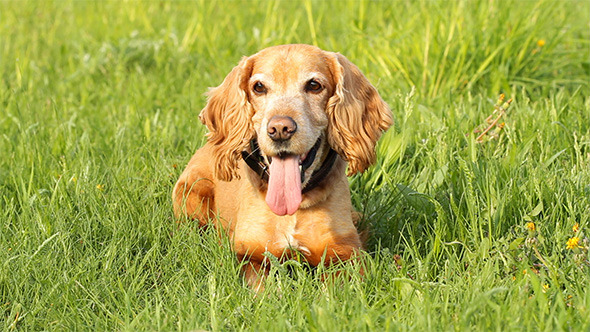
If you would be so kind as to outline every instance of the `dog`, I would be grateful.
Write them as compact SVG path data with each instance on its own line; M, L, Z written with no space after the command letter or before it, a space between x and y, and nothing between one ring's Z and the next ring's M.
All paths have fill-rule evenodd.
M351 260L363 247L353 219L356 213L352 206L347 176L365 171L376 159L375 145L382 134L393 122L390 109L360 70L343 55L322 50L310 45L292 44L266 48L251 56L242 58L218 87L209 90L207 103L198 117L208 130L206 144L193 155L173 189L173 206L176 217L197 220L202 227L211 222L228 234L238 259L246 262L242 267L245 279L250 286L258 287L269 269L265 253L269 253L282 260L301 257L311 266Z

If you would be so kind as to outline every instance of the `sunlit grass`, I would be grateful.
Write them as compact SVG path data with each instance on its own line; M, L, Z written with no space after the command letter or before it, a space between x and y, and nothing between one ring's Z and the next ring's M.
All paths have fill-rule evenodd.
M590 326L588 238L590 219L590 6L585 1L394 1L300 1L94 2L6 1L0 3L0 322L3 330L400 330L587 330ZM218 85L241 57L273 44L308 43L342 53L361 68L392 108L396 125L380 140L378 164L364 174L350 179L354 206L364 214L360 227L370 232L361 277L357 266L332 267L349 271L340 278L324 282L322 270L313 272L300 263L275 264L264 293L256 296L244 285L227 239L173 219L170 196L172 186L195 149L204 143L204 128L197 119L208 87ZM513 102L493 127L487 119L498 106L501 93Z

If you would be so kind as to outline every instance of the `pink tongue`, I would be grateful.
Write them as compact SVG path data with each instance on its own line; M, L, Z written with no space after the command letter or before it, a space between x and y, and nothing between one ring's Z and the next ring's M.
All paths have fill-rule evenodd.
M301 177L299 167L299 156L290 156L282 159L277 157L272 158L270 165L269 172L268 190L266 196L266 202L270 209L276 214L282 216L287 214L291 215L295 213L299 207L302 199L301 194Z

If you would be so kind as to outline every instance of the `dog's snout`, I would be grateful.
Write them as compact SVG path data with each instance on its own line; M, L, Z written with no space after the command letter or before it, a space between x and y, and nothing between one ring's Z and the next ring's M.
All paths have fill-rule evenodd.
M297 130L297 125L295 121L291 117L287 116L279 116L277 115L272 117L268 123L267 129L267 133L270 138L274 141L282 141L290 139Z

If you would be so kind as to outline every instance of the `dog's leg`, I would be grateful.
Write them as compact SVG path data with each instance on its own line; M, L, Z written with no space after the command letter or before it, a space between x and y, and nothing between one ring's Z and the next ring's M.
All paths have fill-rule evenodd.
M173 202L174 212L177 218L185 217L194 220L198 220L201 226L206 225L210 218L214 218L215 208L215 185L213 171L210 162L210 149L207 145L196 152L179 178L173 190Z
M262 264L256 261L246 261L242 267L244 278L250 288L251 289L258 293L264 291L264 278L268 275L268 271L265 263L263 262Z
M197 220L201 226L207 224L208 220L213 217L214 205L214 184L211 180L199 176L199 174L191 174L185 175L184 173L178 181L174 189L173 196L173 200L174 212L177 218L186 217L190 219Z
M322 256L316 255L312 255L309 260L311 264L327 266L339 266L341 267L334 270L328 270L320 275L321 280L334 282L340 279L343 281L350 280L353 276L347 271L349 271L348 267L351 267L359 273L361 277L364 276L364 271L362 261L362 255L361 250L358 246L340 245L329 245Z
M362 243L358 232L350 219L339 224L338 223L329 221L322 223L316 220L315 223L306 223L304 228L300 229L300 233L296 237L300 247L305 247L309 251L305 258L313 266L323 265L327 266L344 262L357 260L362 249Z

